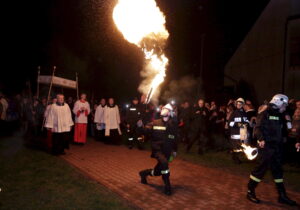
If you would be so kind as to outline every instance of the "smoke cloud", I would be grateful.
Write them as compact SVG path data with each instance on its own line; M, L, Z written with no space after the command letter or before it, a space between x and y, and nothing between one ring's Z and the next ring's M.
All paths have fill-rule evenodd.
M191 76L186 76L178 80L174 80L169 83L169 85L162 95L161 99L167 102L171 99L175 99L176 101L191 100L196 98L198 94L199 90L199 80L198 80Z

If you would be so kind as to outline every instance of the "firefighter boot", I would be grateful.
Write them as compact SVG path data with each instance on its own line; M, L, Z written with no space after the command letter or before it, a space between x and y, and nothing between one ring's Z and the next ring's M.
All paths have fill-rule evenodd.
M165 185L164 192L166 195L170 196L172 194L170 181L169 178L170 175L168 174L163 174L162 177L163 180Z
M292 200L287 197L285 188L283 183L276 183L276 185L278 192L279 195L278 200L279 203L286 204L292 206L296 206L297 204L296 202Z
M152 169L145 169L147 170L140 171L139 174L141 179L141 183L144 184L148 184L147 181L147 176L151 175Z
M255 188L256 188L259 182L253 181L255 180L250 179L248 183L247 199L251 201L251 202L258 203L256 204L260 203L260 201L256 196L255 192Z

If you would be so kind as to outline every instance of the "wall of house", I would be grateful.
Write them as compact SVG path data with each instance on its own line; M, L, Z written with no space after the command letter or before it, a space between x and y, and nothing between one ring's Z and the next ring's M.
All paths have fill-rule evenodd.
M249 86L248 89L252 91L252 95L258 103L262 103L265 99L269 100L274 94L282 92L283 88L289 89L288 93L295 92L289 90L297 87L295 82L293 86L289 84L291 79L299 78L298 73L296 73L292 76L289 75L284 77L286 73L284 66L289 65L284 61L285 55L285 51L287 44L285 41L286 34L285 27L289 16L299 14L300 7L299 0L271 0L237 50L227 64L224 71L225 76L224 83L224 87L235 86L240 95L247 94L239 91L239 84L243 84L243 86Z

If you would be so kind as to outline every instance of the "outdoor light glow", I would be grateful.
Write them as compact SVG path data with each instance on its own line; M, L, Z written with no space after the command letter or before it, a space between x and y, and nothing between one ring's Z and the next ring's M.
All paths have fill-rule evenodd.
M149 103L155 92L157 94L159 85L164 81L165 73L168 60L164 53L164 47L169 34L165 27L165 18L163 14L157 6L155 0L119 0L113 11L113 18L116 25L123 35L126 40L142 49L146 62L143 70L141 74L145 79L140 85L139 89L142 93L147 94L146 103Z

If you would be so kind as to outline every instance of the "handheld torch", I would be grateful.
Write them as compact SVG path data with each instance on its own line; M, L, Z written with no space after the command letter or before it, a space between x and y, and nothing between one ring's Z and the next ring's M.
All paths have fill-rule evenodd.
M151 87L151 88L147 95L146 100L146 104L149 104L153 90L153 87Z

